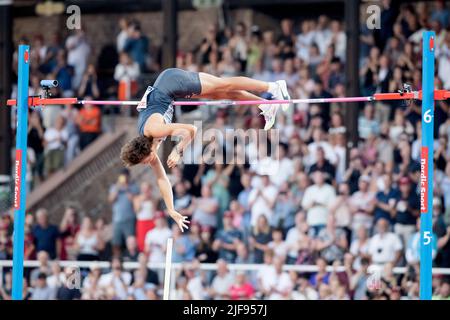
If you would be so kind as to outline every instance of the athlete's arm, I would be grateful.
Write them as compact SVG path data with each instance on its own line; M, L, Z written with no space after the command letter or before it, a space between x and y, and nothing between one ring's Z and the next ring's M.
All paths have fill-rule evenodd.
M179 161L182 156L184 151L189 144L194 138L197 131L196 127L190 124L174 123L167 124L162 121L149 121L145 128L145 134L153 137L154 138L161 138L169 136L176 136L182 138L172 151L168 158L167 164L169 168L173 168ZM161 117L161 115L153 115L154 116Z
M168 214L173 218L183 233L184 228L189 229L186 223L190 223L187 218L179 213L174 209L172 187L164 169L160 160L158 156L156 155L150 165L151 165L156 177L158 187L159 187L161 195L166 206Z

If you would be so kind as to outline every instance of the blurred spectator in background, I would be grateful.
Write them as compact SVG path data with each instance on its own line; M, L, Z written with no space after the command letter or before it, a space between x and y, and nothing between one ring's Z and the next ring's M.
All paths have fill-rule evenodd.
M167 240L169 238L172 236L172 232L167 225L167 221L164 212L157 210L155 218L155 227L151 230L147 232L145 239L145 251L149 256L149 262L165 262L165 256Z
M93 261L99 259L99 252L103 249L104 245L101 238L96 230L91 218L86 215L82 220L79 232L76 235L74 243L74 250L77 254L77 260L82 261Z
M138 63L133 60L129 54L125 52L121 52L119 58L119 64L116 65L114 72L114 79L119 83L118 92L118 99L123 100L128 99L136 95L137 85L137 81L139 76L141 72Z
M143 36L140 24L136 21L132 21L128 27L128 33L127 38L123 47L123 51L129 54L132 59L138 64L141 72L146 72L146 61L148 52L149 40L144 34Z
M112 212L113 234L112 238L113 252L114 256L120 256L120 251L127 237L135 234L135 230L136 218L133 206L133 198L137 195L139 191L135 184L130 179L130 174L128 170L124 169L118 177L117 182L110 187L108 200L112 205Z
M80 144L80 149L83 150L96 139L101 133L101 112L100 108L91 104L87 103L82 106L79 112L76 120L79 128ZM85 97L86 100L90 100L93 97Z
M135 236L132 235L127 237L125 242L126 246L126 249L123 255L123 261L126 262L137 262L140 254L137 244L137 240Z
M377 222L376 226L377 232L369 241L368 253L370 256L372 263L379 265L382 265L386 263L393 263L394 266L400 260L402 253L401 251L403 247L402 243L399 237L395 233L389 232L389 223L386 219L381 218Z
M43 126L42 119L39 113L35 110L30 112L29 119L29 126L27 140L28 147L34 150L36 160L32 168L32 172L35 178L38 178L39 183L43 179L44 173L44 139L45 129Z
M82 78L78 91L78 96L80 97L89 96L93 98L94 99L98 99L100 96L100 91L98 85L98 81L97 76L96 69L94 64L89 64Z
M238 244L242 241L242 235L240 231L235 228L232 223L232 212L228 211L224 213L223 220L223 229L221 229L216 232L215 239L213 243L213 250L218 252L219 258L229 263L234 263L236 256L236 252Z
M155 214L157 207L156 199L153 198L153 194L152 187L149 182L142 182L140 188L140 193L133 198L133 206L136 213L136 233L137 245L140 252L144 251L145 243L145 237L148 231L152 230L155 225Z
M44 273L40 273L38 276L37 280L33 289L30 300L53 300L56 292L53 288L50 288L47 284L47 275Z
M229 290L229 295L231 300L249 300L253 299L255 292L255 290L253 286L247 279L246 273L243 271L237 271L236 274L234 283L231 286Z
M307 222L310 228L311 234L312 237L316 237L325 226L329 212L329 207L335 197L335 191L332 186L326 183L324 175L321 171L316 171L313 175L314 184L308 187L305 192L302 202L302 206L307 212Z
M79 87L82 80L83 75L87 67L87 63L91 50L90 46L87 41L85 31L82 29L76 29L73 34L69 36L66 40L65 46L67 50L67 63L74 68L74 72L72 82L72 87L75 91Z
M76 258L72 250L75 243L75 238L80 229L78 213L74 207L68 206L65 210L62 220L60 224L59 229L61 241L61 251L59 256L60 260L72 260Z
M74 93L77 91L72 88L78 88L78 84L76 87L74 84L74 72L73 65L68 64L67 59L67 55L65 50L61 49L57 54L57 59L56 57L57 62L55 66L51 71L50 77L58 81L58 90L61 94L62 97L73 97ZM79 80L81 82L81 75Z
M35 240L36 252L43 251L47 252L50 258L53 259L57 258L60 252L60 248L61 244L60 239L60 234L57 226L49 223L48 218L48 214L46 209L41 208L36 211L36 223L32 229L32 233Z
M119 21L119 25L120 31L116 39L116 44L117 52L120 53L124 50L125 44L127 40L128 36L128 32L129 22L126 18L121 18Z
M65 147L68 137L68 133L65 126L65 119L61 115L56 118L55 122L54 127L47 128L44 134L44 143L45 151L44 167L45 175L48 176L52 174L58 170L63 167L64 163Z
M272 239L271 234L270 226L267 219L265 215L260 215L254 227L251 235L249 239L249 248L252 252L253 256L253 263L262 263L264 258L264 253L269 249L268 244Z
M227 262L220 258L217 262L217 269L216 274L213 279L210 287L208 293L212 300L225 300L230 298L230 289L234 282L234 277L232 273L228 269Z

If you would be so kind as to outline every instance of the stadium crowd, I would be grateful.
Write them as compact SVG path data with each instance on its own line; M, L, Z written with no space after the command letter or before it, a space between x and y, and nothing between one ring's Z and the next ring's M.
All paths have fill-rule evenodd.
M260 146L261 140L237 145L233 154L234 142L218 139L212 144L217 149L232 152L236 161L204 163L207 147L201 143L186 151L183 165L171 171L176 209L191 219L190 231L183 233L166 217L161 201L151 183L133 181L125 169L110 188L109 199L112 209L112 221L79 217L76 209L68 207L59 226L49 224L45 208L27 216L25 253L27 259L39 259L40 267L28 272L24 290L28 299L160 299L162 274L147 267L147 263L164 262L166 239L174 238L173 262L186 262L185 267L177 274L172 299L300 299L304 300L349 299L418 299L420 244L419 194L421 130L421 106L415 102L399 103L375 103L362 105L358 121L359 143L347 151L347 136L341 104L295 105L286 113L280 112L276 124L279 140L266 155ZM177 67L193 71L203 71L220 76L246 75L266 81L286 80L292 96L298 98L337 97L345 95L346 34L341 22L322 15L317 18L298 21L282 19L279 30L265 30L241 23L219 30L214 26L206 27L203 41L192 51L178 53ZM364 22L361 27L360 81L362 94L369 95L378 92L395 92L408 82L416 89L421 89L421 33L427 27L436 31L436 87L450 90L450 11L443 2L408 4L396 8L384 0L381 15L381 30L369 30ZM435 267L450 268L450 109L446 101L439 101L435 108L435 163L433 209L433 263ZM116 45L120 59L113 76L131 90L140 72L154 68L156 63L145 54L148 42L137 22L122 21ZM95 81L95 66L87 64L89 44L69 39L83 32L66 39L67 54L55 49L53 70L63 84L68 63L73 66L67 91L78 87L78 95L99 96ZM33 112L30 119L33 135L42 139L38 144L50 172L62 163L62 153L47 160L49 145L64 144L68 159L70 134L60 132L72 122L83 133L79 118L85 108L86 118L93 117L95 107L85 105L82 110L68 109L57 114L44 132L42 121L47 115ZM244 108L217 108L212 126L224 134L229 129L261 129L264 121L255 107ZM60 268L55 260L76 260L83 261L112 260L111 269L106 273L93 263L91 269L82 269L83 280L80 289L69 289L65 280L73 270ZM0 227L0 259L11 258L11 217L3 215ZM438 275L433 277L433 299L450 299L450 278ZM301 273L282 270L284 265L316 265L318 271ZM229 264L262 264L260 271L229 271ZM10 299L11 274L6 272L0 298ZM139 268L131 272L123 268L122 261L139 262ZM215 263L217 272L201 271L200 263ZM405 274L394 274L393 267L406 266ZM86 126L96 126L95 135L100 132L99 122L87 121ZM33 43L35 60L39 52L37 38ZM88 138L78 134L79 140L92 141L92 130ZM239 158L239 148L245 149L246 158ZM326 270L327 265L333 265L333 271ZM269 133L268 142L276 141ZM32 84L40 77L33 75Z

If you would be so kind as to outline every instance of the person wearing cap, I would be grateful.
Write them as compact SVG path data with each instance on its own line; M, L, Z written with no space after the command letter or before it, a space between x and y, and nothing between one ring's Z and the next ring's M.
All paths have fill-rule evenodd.
M405 247L410 241L410 239L416 230L416 220L419 215L420 201L419 197L416 192L416 188L412 184L414 183L406 176L400 178L399 182L399 186L400 196L395 206L394 218L395 220L394 230L397 235L399 235L403 242Z

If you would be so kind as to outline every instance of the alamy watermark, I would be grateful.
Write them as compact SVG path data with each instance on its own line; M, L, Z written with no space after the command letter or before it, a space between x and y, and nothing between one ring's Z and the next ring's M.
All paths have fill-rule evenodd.
M66 27L70 30L77 30L81 29L81 10L79 6L75 5L71 5L66 8L66 12L69 16L66 20Z
M183 164L229 164L242 165L246 164L253 165L263 165L264 174L271 175L276 174L279 168L280 152L280 135L279 130L275 129L267 131L260 129L251 128L246 130L229 128L219 129L214 127L206 129L203 128L203 121L195 121L193 125L197 127L197 133L195 138L184 152ZM172 141L177 141L177 137L171 137Z
M376 1L367 1L371 3L367 6L365 14L366 14L366 25L369 30L380 29L381 29L381 13L380 0Z

